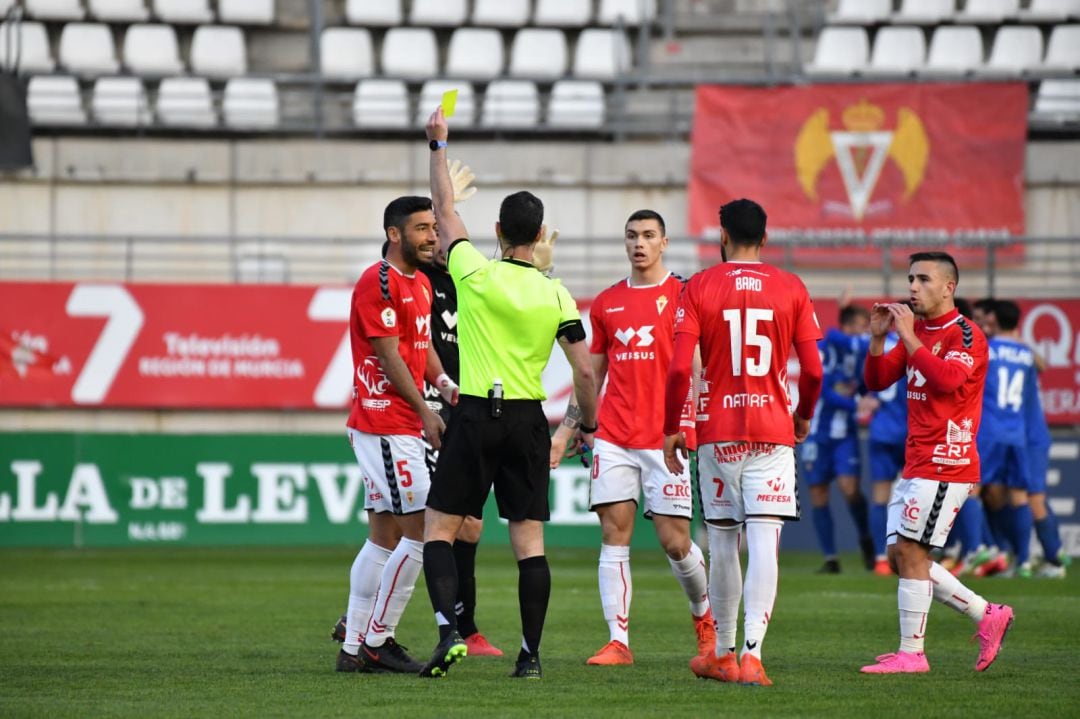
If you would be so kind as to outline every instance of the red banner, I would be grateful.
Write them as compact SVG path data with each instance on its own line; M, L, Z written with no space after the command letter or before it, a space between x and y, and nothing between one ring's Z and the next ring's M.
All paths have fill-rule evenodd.
M689 231L703 237L719 238L718 207L731 200L746 196L760 203L767 211L770 238L795 237L806 243L795 250L795 259L803 264L821 261L880 266L880 255L874 243L890 236L914 247L950 248L968 264L985 254L963 243L1024 234L1023 179L1029 93L1024 83L921 84L862 84L775 88L699 86L693 127L689 207ZM815 240L848 240L866 247L857 253L812 246ZM1010 244L998 257L1006 260L1023 252L1020 244ZM911 247L894 252L901 263Z

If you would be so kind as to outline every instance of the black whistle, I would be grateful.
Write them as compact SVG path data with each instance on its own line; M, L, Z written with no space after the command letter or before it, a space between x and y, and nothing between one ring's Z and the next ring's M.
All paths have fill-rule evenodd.
M501 380L497 378L493 380L493 388L487 392L490 402L490 409L491 417L495 419L500 418L502 413L503 387Z

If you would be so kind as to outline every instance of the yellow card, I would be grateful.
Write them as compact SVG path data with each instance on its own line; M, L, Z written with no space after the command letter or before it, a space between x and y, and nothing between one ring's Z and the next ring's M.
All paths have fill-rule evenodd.
M458 89L452 89L443 93L441 102L441 106L443 110L444 117L449 118L455 113L456 103L458 93Z

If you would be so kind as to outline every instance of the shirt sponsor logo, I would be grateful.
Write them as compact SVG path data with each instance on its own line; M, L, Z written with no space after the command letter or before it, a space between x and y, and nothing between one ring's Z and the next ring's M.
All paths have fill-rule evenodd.
M764 407L774 400L771 395L767 394L745 393L738 394L724 395L722 402L724 409L751 407L749 408L759 408Z
M391 401L387 399L378 399L366 398L361 401L361 406L365 409L377 411L384 411L391 403Z
M416 317L415 321L417 334L421 336L430 336L430 329L431 317L429 313L428 315L420 316Z
M958 350L951 350L944 356L944 361L958 360L968 366L969 368L974 366L974 358L969 353Z
M384 394L389 385L389 381L382 369L376 357L370 356L364 359L357 368L357 378L367 391L368 395L379 395Z
M457 312L451 312L447 310L443 310L441 314L442 319L447 328L452 329L456 328L458 320Z
M393 308L387 306L381 313L381 320L385 327L390 328L394 328L397 324L397 318L396 313Z
M637 337L636 346L641 347L651 346L655 339L652 334L654 326L650 325L646 325L636 329L629 327L625 329L617 329L614 335L623 345L630 346L631 340Z
M688 485L680 483L673 483L671 484L665 484L662 489L663 496L671 498L691 498L690 488Z
M605 313L612 313L621 312L625 309L623 306L606 308L604 309Z
M776 450L776 445L770 443L752 442L738 442L727 444L713 444L713 459L717 462L722 464L738 462L753 456L763 456L772 454Z
M769 493L759 493L756 498L757 502L774 503L788 503L792 501L792 495L784 493L785 488L785 484L782 478L777 477L765 483L770 491Z
M950 419L947 421L946 440L944 444L934 445L932 461L935 464L950 466L966 466L971 464L970 452L973 440L973 420L965 417L958 425Z
M928 398L926 392L912 391L912 387L918 388L923 387L926 383L926 378L920 371L909 365L906 371L908 385L907 398L919 401L924 401Z
M921 509L919 508L917 498L913 497L908 499L907 499L901 511L904 519L913 523L918 521Z

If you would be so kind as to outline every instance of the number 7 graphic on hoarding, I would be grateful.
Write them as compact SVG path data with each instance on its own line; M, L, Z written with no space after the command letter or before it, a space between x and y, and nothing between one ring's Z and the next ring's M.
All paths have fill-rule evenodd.
M67 301L66 310L70 317L107 317L108 321L86 361L72 389L72 401L81 404L98 404L103 401L117 375L144 323L144 316L138 304L124 287L113 285L76 285Z
M345 330L343 337L316 388L313 399L317 407L340 407L348 402L353 368L348 323L351 306L351 290L339 288L318 288L312 298L308 308L308 316L310 320L339 322L343 323Z

